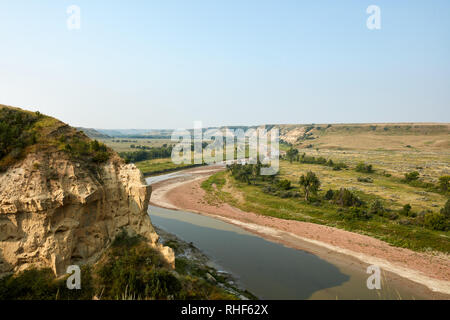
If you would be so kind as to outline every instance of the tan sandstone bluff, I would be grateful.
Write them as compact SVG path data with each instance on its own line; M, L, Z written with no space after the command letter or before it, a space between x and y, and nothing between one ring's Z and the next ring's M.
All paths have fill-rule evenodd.
M57 276L65 274L67 266L95 262L109 245L118 233L124 230L133 235L138 234L146 238L151 245L162 253L168 263L174 266L175 257L173 250L158 243L158 236L153 227L147 212L152 187L146 185L142 173L132 164L126 164L115 154L105 163L92 170L86 164L71 160L63 151L54 153L32 153L0 175L0 276L33 267L50 267Z

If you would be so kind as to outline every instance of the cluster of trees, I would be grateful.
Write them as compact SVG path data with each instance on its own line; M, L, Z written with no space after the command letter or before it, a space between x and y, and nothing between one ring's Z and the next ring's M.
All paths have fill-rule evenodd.
M101 163L105 162L110 158L110 154L106 145L96 140L87 140L86 138L74 137L67 137L63 135L59 139L61 146L62 144L62 149L67 152L72 156L76 158L88 158L96 163Z
M405 178L402 181L415 187L425 188L431 191L446 194L450 193L450 176L446 175L440 177L437 185L433 183L420 180L420 173L417 171L413 171L411 172L403 174Z
M269 176L270 175L264 176L259 174L263 165L259 161L255 164L235 164L227 165L227 169L236 180L250 184L255 184L259 181L264 181L266 180L273 181L277 178L273 175Z
M333 168L333 170L341 170L348 167L345 163L339 162L334 162L333 160L322 157L307 156L306 153L304 153L300 155L298 149L294 148L290 148L286 153L286 159L290 161L291 163L294 161L307 164L315 164L327 166Z
M0 171L6 169L9 164L20 158L25 147L36 143L37 137L37 133L33 128L34 124L43 116L39 112L33 113L16 110L8 108L0 108ZM10 163L7 161L2 161L7 155Z
M367 220L371 218L375 215L387 218L391 220L395 220L400 216L409 217L408 223L412 222L416 224L430 229L446 231L450 228L450 201L449 199L440 212L434 212L423 213L419 215L413 211L410 204L405 204L400 210L396 211L385 208L381 200L377 199L368 205L355 193L345 188L341 188L338 190L329 189L323 196L323 200L326 200L345 209L340 209L340 215L345 219L352 219ZM263 192L283 198L287 198L300 197L300 194L292 184L290 180L284 179L280 179L276 176L260 176L261 163L244 165L236 164L228 166L228 169L236 180L250 184L258 184L262 186ZM298 183L303 192L305 201L320 203L321 199L318 193L322 182L314 172L309 171L301 176ZM449 181L446 177L442 183L445 187Z
M120 139L114 140L113 138L112 142L123 143L135 143L138 141L136 140L132 140Z
M424 220L424 225L432 229L436 230L445 231L450 230L450 198L445 204L443 208L441 209L439 213L436 213L436 212L425 215Z
M326 200L331 200L336 204L343 207L359 207L363 205L364 203L359 197L349 190L345 188L341 188L340 190L336 190L336 191L331 189L326 192L325 197Z
M142 150L130 152L122 152L118 154L128 162L136 162L155 159L170 158L172 153L172 146L166 146L159 147L150 147L146 150Z

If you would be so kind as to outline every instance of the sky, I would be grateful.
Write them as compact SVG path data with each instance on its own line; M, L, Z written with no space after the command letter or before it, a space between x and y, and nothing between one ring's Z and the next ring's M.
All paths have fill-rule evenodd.
M134 0L127 1L79 0L0 0L0 103L42 112L75 126L110 129L115 128L192 128L194 121L202 121L204 126L306 123L428 122L450 122L450 1L446 0L369 0L320 0L312 1L290 0ZM365 23L370 15L365 11L371 4L380 7L380 29L370 30ZM80 7L80 29L70 30L66 21L72 16L66 12L71 4Z

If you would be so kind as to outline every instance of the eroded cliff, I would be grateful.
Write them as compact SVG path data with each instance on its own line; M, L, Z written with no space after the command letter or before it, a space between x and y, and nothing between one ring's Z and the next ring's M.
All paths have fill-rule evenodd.
M124 230L131 235L138 234L146 238L151 245L159 250L168 262L174 266L174 252L158 243L158 236L153 227L147 212L152 187L146 185L142 173L132 164L126 164L111 149L107 160L99 162L86 161L81 158L73 157L69 152L55 148L50 144L45 148L35 148L27 151L23 157L0 174L0 275L19 271L33 267L50 267L56 275L64 274L69 265L95 262L118 234ZM58 122L48 134L60 140L60 135L65 137L77 131L62 123Z

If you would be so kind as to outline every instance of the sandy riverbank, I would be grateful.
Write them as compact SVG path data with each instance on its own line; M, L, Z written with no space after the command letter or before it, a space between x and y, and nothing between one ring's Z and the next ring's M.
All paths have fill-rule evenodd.
M377 239L331 227L304 222L279 219L242 211L227 204L210 205L204 199L205 192L200 186L202 181L215 172L224 169L218 166L216 167L204 167L182 171L190 174L153 184L153 192L151 198L151 205L178 210L183 210L211 216L239 226L265 238L279 242L291 247L312 252L319 255L340 260L350 257L364 265L377 265L384 270L394 275L399 275L403 279L395 279L410 287L419 284L416 289L433 298L450 298L450 258L442 254L419 253L407 249L395 247Z

